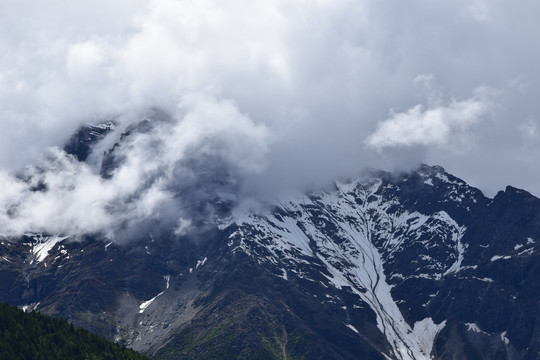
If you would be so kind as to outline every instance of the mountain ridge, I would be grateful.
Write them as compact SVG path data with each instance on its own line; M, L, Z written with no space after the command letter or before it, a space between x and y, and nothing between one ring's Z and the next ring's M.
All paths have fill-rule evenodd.
M457 357L484 359L536 359L540 351L538 239L540 235L540 200L527 192L509 186L491 199L438 166L422 165L413 171L398 173L374 172L370 175L336 182L334 187L277 199L266 206L240 207L230 193L237 188L237 179L223 168L205 172L208 184L191 183L180 188L177 200L189 199L195 221L183 231L167 222L130 233L130 241L119 243L98 233L66 238L67 234L56 235L31 233L18 237L4 237L0 247L0 300L68 319L78 325L159 358L235 358L450 359ZM84 130L72 143L94 146L111 134L110 129L89 138ZM118 142L102 158L107 163L104 182L121 162L111 160ZM71 151L79 161L88 158L88 148L82 145ZM190 169L212 165L208 162L192 164ZM121 136L118 141L128 141L130 134ZM149 132L146 122L140 131ZM195 189L191 196L184 192Z

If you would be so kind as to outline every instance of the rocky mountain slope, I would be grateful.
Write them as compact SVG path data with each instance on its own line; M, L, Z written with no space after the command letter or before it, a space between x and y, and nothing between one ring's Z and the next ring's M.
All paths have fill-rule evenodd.
M145 230L132 233L128 243L98 234L83 235L28 233L21 237L3 236L0 243L0 301L70 319L75 324L161 359L238 359L537 359L540 353L540 256L540 200L523 190L508 187L491 199L438 166L421 166L412 172L396 174L381 172L337 182L330 188L280 199L261 206L236 206L234 198L224 194L236 188L225 168L207 174L206 178L180 190L177 196L191 201L191 211L198 214L190 231L178 232L177 228L150 224ZM107 137L114 124L81 129L64 149L81 161L86 161L93 147ZM115 151L133 133L148 130L143 124L128 130L103 153L101 175L106 179L122 159Z

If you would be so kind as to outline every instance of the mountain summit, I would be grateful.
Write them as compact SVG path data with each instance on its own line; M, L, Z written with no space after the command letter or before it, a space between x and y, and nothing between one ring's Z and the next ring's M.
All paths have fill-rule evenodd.
M96 231L83 234L29 232L21 236L4 235L0 244L0 301L52 315L67 317L71 322L159 359L240 359L536 359L540 351L540 271L539 266L540 200L525 191L509 187L491 199L438 166L423 165L413 171L401 173L374 172L368 176L339 181L327 189L280 198L262 206L239 205L234 195L239 180L225 167L206 167L213 159L183 163L207 177L194 180L184 174L174 191L169 189L174 199L190 205L181 209L187 217L183 223L161 221L156 217L131 231L124 232L121 240ZM100 173L105 182L125 160L120 151L134 134L150 131L144 122L126 132L106 149L102 145L115 124L81 129L63 149L79 162L92 161L92 148L104 149ZM46 183L32 191L48 192Z

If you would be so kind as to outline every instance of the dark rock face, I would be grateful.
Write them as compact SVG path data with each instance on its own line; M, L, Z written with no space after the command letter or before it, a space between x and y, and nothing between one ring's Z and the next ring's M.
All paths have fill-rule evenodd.
M65 152L74 156L78 161L85 161L91 153L93 144L94 145L104 138L108 133L114 129L114 122L108 122L97 125L86 125L79 128L68 141L63 148Z
M465 341L482 348L488 340L499 334L504 346L494 346L488 347L498 349L496 353L480 351L480 358L524 358L531 359L538 358L539 351L537 335L539 322L538 303L540 293L538 245L535 239L539 232L540 200L526 192L509 187L504 192L500 192L488 205L479 209L470 219L462 241L467 247L462 264L465 269L444 281L448 288L444 297L440 293L433 301L433 307L437 309L435 316L448 319L459 323L476 323L480 330L471 336L471 332L457 331L454 336L458 335Z
M233 197L222 198L219 194L236 192L238 182L226 167L215 166L215 159L204 158L181 165L203 175L196 181L183 173L170 193L188 203L198 229L179 236L168 226L132 232L130 241L121 245L96 233L79 238L32 234L16 238L0 238L0 300L63 318L160 359L256 358L261 359L538 359L540 350L540 263L538 248L540 240L540 200L522 190L509 187L491 199L439 167L424 166L405 174L376 173L367 179L336 183L333 189L280 200L264 209L231 212L235 205ZM95 144L109 134L106 125L79 131L64 149L83 162ZM104 157L102 168L105 178L122 159L118 150L133 133L152 130L143 123L126 131Z

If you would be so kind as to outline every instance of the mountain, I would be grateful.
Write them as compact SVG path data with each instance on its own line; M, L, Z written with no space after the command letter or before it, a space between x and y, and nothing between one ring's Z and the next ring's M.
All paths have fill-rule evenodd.
M540 199L524 191L509 186L491 199L438 166L423 165L407 173L376 172L336 182L327 188L289 196L253 206L241 205L233 195L239 183L226 167L215 166L210 157L186 161L184 165L200 171L196 181L181 177L174 196L188 205L194 219L186 232L165 223L144 223L144 231L129 231L129 242L98 233L84 235L29 233L22 236L4 236L0 243L0 301L70 320L74 324L160 359L536 359L540 358L540 247ZM81 129L63 149L82 162L113 133L114 124ZM139 133L149 132L148 121L126 130L103 151L100 174L106 182L123 161L122 143Z
M0 360L23 360L70 359L114 360L143 360L147 358L131 350L101 338L81 328L76 328L64 319L53 319L36 312L27 313L15 307L0 303Z

